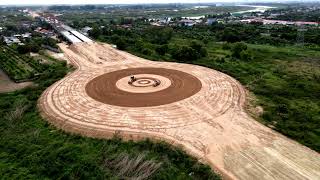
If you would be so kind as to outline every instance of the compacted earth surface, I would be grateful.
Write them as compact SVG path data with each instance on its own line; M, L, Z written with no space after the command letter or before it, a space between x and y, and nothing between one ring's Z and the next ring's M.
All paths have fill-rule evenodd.
M32 82L28 82L16 83L13 81L0 69L0 93L4 93L11 92L17 90L22 89L31 85L32 85Z
M69 132L100 138L110 138L116 134L126 139L137 140L147 138L164 141L180 147L203 162L207 163L214 169L219 171L224 178L233 179L320 179L320 157L318 153L287 138L252 119L244 110L246 95L245 90L240 83L233 78L223 73L204 67L186 64L163 62L155 62L137 57L125 52L117 50L106 44L92 42L94 43L77 43L70 46L62 44L60 46L69 62L78 68L70 74L50 87L42 94L38 104L42 116L55 126Z
M161 105L175 102L191 96L201 90L201 82L195 77L187 73L175 70L162 68L130 68L109 73L99 76L88 83L86 87L86 91L89 96L101 102L113 105L132 107L141 107ZM138 78L136 82L130 83L130 75ZM143 74L146 74L140 77L138 76ZM166 84L169 86L161 86ZM158 81L159 85L156 84Z

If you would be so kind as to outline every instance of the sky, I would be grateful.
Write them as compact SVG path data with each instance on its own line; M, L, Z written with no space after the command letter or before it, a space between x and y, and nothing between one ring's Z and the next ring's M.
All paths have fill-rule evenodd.
M284 0L152 0L154 1L146 0L0 0L0 5L22 5L31 4L29 5L36 4L127 4L148 3L194 3L215 2L264 2L268 1L269 2L280 2Z

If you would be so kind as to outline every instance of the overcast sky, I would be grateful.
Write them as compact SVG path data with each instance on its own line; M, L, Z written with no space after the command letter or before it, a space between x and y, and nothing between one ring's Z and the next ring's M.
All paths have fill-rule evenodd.
M126 4L147 3L177 3L181 2L188 3L195 3L214 2L267 2L281 2L284 0L215 0L165 0L152 0L154 1L146 0L0 0L0 4L3 5L11 5L32 4Z

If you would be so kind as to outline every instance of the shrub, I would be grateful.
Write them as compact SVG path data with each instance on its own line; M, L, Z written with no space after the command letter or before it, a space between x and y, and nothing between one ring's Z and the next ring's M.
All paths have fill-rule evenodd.
M143 179L147 179L151 176L161 167L161 163L158 163L153 160L146 160L145 155L143 154L139 154L139 155L135 157L130 157L128 154L124 153L117 156L117 157L113 159L109 159L105 160L105 167L111 169L117 173L118 178L123 179L139 179L139 180Z
M125 40L122 38L117 39L115 42L114 42L118 49L121 50L125 50L127 48L127 44Z
M197 41L191 41L191 43L190 47L194 49L196 52L198 57L196 58L206 57L207 55L207 51L205 47L203 47L203 44L202 44Z
M30 52L30 50L28 46L24 45L19 45L17 48L18 53L21 54L25 54L29 52Z
M168 50L168 45L159 45L161 46L157 46L155 49L156 52L160 55L165 55Z
M251 52L246 50L247 51L241 51L240 54L240 59L242 60L249 61L253 59L252 54Z
M208 44L209 43L209 39L207 38L203 38L203 40L202 40L204 44Z
M232 56L239 59L241 58L241 52L247 50L247 46L246 44L242 42L237 42L239 43L235 43L232 48Z
M230 43L225 43L222 45L222 49L225 50L230 50L231 48L231 47Z
M142 48L142 53L145 55L150 55L154 52L152 50L148 48L144 48L143 50Z
M26 105L21 102L22 103L18 103L18 104L13 111L8 112L5 117L5 119L6 119L10 122L12 122L20 120L23 116L24 113L27 108L27 105Z
M230 28L226 28L223 32L221 38L222 41L226 41L232 43L240 41L239 35L232 29Z
M173 35L173 29L170 27L151 27L153 28L148 28L144 33L146 37L146 39L150 42L154 44L167 44L169 42Z
M181 62L189 62L193 60L196 60L199 56L197 52L192 48L188 46L178 46L180 47L175 47L171 50L171 54L173 58Z

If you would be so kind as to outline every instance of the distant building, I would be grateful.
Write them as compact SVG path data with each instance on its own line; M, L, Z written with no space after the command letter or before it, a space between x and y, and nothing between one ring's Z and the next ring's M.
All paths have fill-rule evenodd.
M304 25L317 26L320 24L316 22L294 21L290 21L278 20L260 19L262 18L255 18L253 19L248 19L240 20L240 22L246 23L257 22L261 22L265 25L271 24L272 25L294 25L299 26Z
M20 39L16 38L18 37L12 36L10 37L4 37L4 40L7 45L17 44L21 43Z
M49 37L54 35L54 32L40 27L39 27L35 30L34 31L46 36Z
M158 27L162 26L164 25L162 25L157 22L153 22L151 23L150 24L150 25L155 26L160 26Z
M31 37L31 33L25 33L21 35L23 36L21 37L26 38L30 38Z
M196 24L195 21L187 19L181 19L183 20L179 21L179 24L182 26L186 26L190 27L195 25Z
M212 25L212 24L217 22L217 19L215 18L208 18L206 22L207 25Z
M88 35L88 33L91 29L92 31L92 28L87 26L83 28L82 27L81 31L84 35Z

